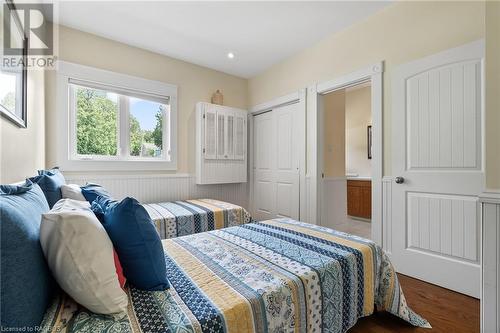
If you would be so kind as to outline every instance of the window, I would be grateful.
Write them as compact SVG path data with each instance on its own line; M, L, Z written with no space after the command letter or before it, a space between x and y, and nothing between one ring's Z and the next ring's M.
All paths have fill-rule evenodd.
M141 98L116 93L112 91L85 86L85 83L73 84L70 80L71 105L76 121L76 138L74 158L79 159L118 159L125 160L142 159L146 160L152 158L169 160L169 148L168 131L163 131L163 122L168 124L170 111L168 99L159 102L147 97ZM119 127L122 122L127 126Z
M3 14L11 18L11 25L3 25L5 30L3 34L4 38L7 34L10 38L10 43L8 48L9 56L13 61L3 61L0 70L0 115L11 121L19 127L27 127L27 77L26 60L28 44L25 37L21 21L13 3L8 0L2 8L7 11ZM0 21L2 14L0 13ZM3 51L7 52L7 49Z
M76 115L76 155L82 158L84 157L91 158L95 156L117 156L119 152L118 128L119 114L118 96L119 95L101 90L76 85L71 87L73 96L73 108Z
M61 112L68 115L69 128L67 132L68 137L67 158L60 162L61 166L67 170L143 170L147 169L160 170L172 170L176 168L175 149L175 111L176 87L166 84L67 63L61 63L58 81L58 91L62 92L61 105L68 105L67 109Z
M169 109L169 105L137 98L129 98L127 102L129 107L130 136L130 149L129 151L131 156L150 157L159 157L163 156L163 122L168 122Z
M16 102L17 96L16 89L18 85L18 76L16 73L12 73L5 71L0 71L0 107L11 113L16 114L16 109L18 109L19 100Z
M26 112L26 89L25 85L26 81L26 71L22 69L1 68L0 71L0 114L4 116L22 128L27 126Z

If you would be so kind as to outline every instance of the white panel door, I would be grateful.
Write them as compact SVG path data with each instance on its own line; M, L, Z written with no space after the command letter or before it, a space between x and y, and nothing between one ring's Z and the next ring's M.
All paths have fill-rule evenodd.
M483 191L484 179L482 125L482 70L484 43L475 42L410 63L402 65L395 69L393 83L393 173L396 177L393 186L393 202L392 259L397 271L477 298L480 293L480 216L478 196Z
M254 117L254 140L253 144L254 160L254 190L253 201L254 209L253 218L257 220L263 220L273 218L275 213L276 197L275 174L275 159L273 158L276 148L276 134L274 130L275 125L274 112L268 112Z
M260 220L278 217L287 217L298 219L299 215L299 167L296 116L297 118L297 104L284 106L254 117L254 193L253 198L255 219Z

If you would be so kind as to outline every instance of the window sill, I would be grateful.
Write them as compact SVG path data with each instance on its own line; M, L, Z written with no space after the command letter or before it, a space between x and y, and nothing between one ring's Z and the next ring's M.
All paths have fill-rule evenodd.
M176 162L160 160L156 161L132 160L103 161L95 160L83 160L68 160L62 163L58 163L60 168L65 171L79 172L84 171L149 171L177 171L177 166Z

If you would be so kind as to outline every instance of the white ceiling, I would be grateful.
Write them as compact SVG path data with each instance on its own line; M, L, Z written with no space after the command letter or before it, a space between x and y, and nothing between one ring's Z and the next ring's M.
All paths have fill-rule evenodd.
M306 47L312 45L329 34L340 30L361 20L391 3L389 2L360 1L340 2L228 2L106 1L65 1L59 3L59 23L74 28L155 52L245 78L252 77ZM235 53L234 59L227 59L227 52Z

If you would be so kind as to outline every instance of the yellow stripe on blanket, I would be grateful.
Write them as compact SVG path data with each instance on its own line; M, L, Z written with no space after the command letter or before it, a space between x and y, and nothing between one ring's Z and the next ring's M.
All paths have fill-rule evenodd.
M224 210L228 211L237 212L238 214L238 224L242 224L245 222L244 217L244 208L238 205L214 199L200 199L197 201L200 201L213 206L221 208Z
M356 249L362 253L363 259L364 281L364 307L363 309L364 315L369 315L373 313L374 309L374 278L373 273L374 269L373 262L373 255L372 250L369 246L347 239L339 237L326 233L321 232L297 225L287 224L285 225L281 222L271 220L263 221L261 223L267 224L296 231L302 233L319 238L337 243Z
M250 305L246 299L213 273L208 267L196 258L188 251L173 241L168 240L163 242L163 246L167 254L181 267L197 286L223 314L228 332L234 332L249 333L254 332L253 317Z
M192 202L193 203L204 207L213 211L214 215L214 228L216 229L220 229L224 228L224 209L201 200L188 200L188 202Z

